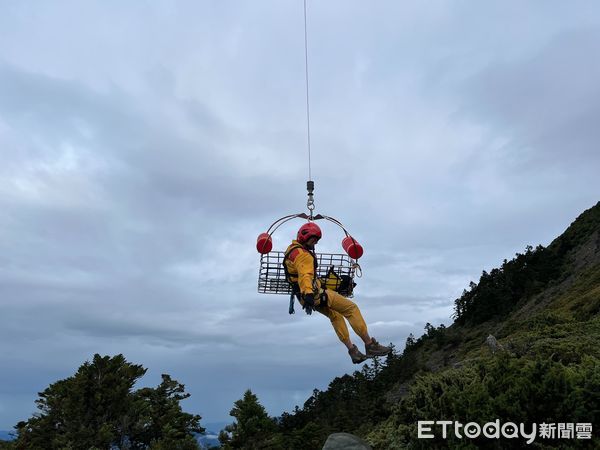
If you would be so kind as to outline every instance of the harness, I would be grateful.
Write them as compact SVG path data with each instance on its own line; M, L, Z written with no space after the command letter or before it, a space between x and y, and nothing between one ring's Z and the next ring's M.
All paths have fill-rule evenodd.
M296 275L296 280L292 279L293 275L289 271L286 263L290 255L294 250L298 249L302 249L308 252L313 258L314 269L313 288L316 292L317 280L317 259L315 254L310 250L299 244L295 244L288 249L285 254L282 262L285 274L286 279L290 285L292 290L290 297L289 314L294 314L294 299L297 298L300 302L301 296L301 292L300 287L298 282L298 278L299 274Z

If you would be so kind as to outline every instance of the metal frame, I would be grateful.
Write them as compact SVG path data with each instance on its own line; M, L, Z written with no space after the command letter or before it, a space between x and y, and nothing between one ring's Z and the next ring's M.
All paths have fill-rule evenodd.
M348 255L342 254L316 253L318 266L317 271L317 276L322 279L322 286L335 290L346 297L352 297L355 284L354 277L356 273L357 265ZM291 287L286 278L283 263L285 252L277 251L273 251L266 254L261 255L259 276L258 283L258 292L268 294L291 294ZM328 277L331 267L337 276L332 275Z

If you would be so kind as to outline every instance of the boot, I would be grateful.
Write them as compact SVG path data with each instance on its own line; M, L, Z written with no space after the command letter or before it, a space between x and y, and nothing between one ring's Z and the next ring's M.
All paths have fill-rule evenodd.
M388 347L380 345L373 337L370 343L365 345L366 352L366 356L369 358L376 356L384 356L390 353L392 349Z
M359 364L365 361L366 361L367 357L362 353L360 351L356 345L353 345L353 348L350 350L348 352L351 357L353 363L355 364Z

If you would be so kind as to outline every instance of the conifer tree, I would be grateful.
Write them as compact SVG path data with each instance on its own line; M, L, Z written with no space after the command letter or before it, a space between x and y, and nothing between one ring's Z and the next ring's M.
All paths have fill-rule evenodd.
M128 449L165 448L185 450L199 448L191 433L204 431L199 424L200 416L183 413L178 401L188 397L183 386L164 374L161 386L155 389L147 388L132 393L135 382L147 372L141 365L131 364L121 355L110 357L96 354L91 362L84 363L75 375L52 384L39 394L40 398L36 401L39 411L26 421L20 422L16 427L18 434L15 446L20 449L106 449L111 448Z
M275 423L268 415L264 407L260 404L256 395L251 392L251 390L247 390L244 394L243 398L235 402L230 414L236 421L225 428L225 432L220 432L219 439L224 449L256 449L271 448L269 442L273 439L277 428Z

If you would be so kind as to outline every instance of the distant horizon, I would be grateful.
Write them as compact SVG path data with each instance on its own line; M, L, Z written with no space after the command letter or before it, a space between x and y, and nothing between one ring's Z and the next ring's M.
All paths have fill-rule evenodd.
M211 426L220 427L222 423L224 428L228 423L224 422L213 422L205 424L204 425L201 420L201 426L203 426L206 430L204 434L211 433L210 435L218 436L218 435L222 428L216 429L211 428ZM10 436L11 432L16 434L16 431L4 430L0 430L0 440L12 440L15 438Z

